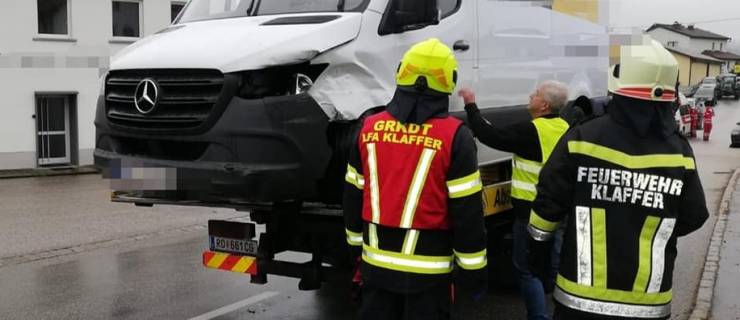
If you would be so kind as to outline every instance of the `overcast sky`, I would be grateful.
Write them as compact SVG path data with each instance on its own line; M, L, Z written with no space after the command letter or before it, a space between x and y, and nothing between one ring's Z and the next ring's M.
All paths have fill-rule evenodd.
M740 51L740 0L608 0L610 4L610 25L617 27L638 27L645 28L655 23L670 23L677 21L684 23L696 23L696 27L727 36L734 39L731 45L736 51ZM729 21L703 23L703 21L717 20L734 19Z

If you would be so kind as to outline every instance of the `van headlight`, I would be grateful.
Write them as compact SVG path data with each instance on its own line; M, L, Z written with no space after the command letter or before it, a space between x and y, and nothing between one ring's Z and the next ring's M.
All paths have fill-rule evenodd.
M241 72L238 96L245 99L259 99L267 97L292 95L296 95L306 93L311 88L318 77L326 68L328 64L311 65L307 63L297 65L274 67L258 70Z

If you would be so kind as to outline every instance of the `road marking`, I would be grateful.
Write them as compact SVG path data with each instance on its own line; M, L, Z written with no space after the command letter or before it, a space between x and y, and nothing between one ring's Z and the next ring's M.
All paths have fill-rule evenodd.
M234 311L247 306L273 297L280 293L273 291L268 291L234 303L209 312L202 315L191 318L188 320L209 320L220 316Z

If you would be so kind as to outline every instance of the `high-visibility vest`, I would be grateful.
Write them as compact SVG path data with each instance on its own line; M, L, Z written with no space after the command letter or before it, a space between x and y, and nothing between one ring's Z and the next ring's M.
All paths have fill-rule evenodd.
M532 121L536 129L541 148L542 161L540 162L525 159L515 154L512 160L512 174L511 197L526 201L533 201L536 197L536 185L538 181L540 171L552 152L555 146L564 133L568 130L569 126L566 121L559 117L551 118L544 118L540 117Z
M481 190L480 176L478 170L468 176L448 182L446 177L451 161L451 150L454 137L462 122L454 117L436 118L430 119L423 124L402 124L385 111L366 119L359 137L360 154L363 159L364 185L363 220L377 225L408 229L448 230L450 226L447 210L448 198L463 197Z
M445 235L451 228L447 205L449 199L467 197L481 191L482 187L479 170L462 177L447 181L447 173L451 165L452 145L455 136L462 122L454 117L432 118L421 124L402 124L385 111L365 120L358 139L359 149L362 160L362 175L349 164L345 180L363 191L362 217L365 222L364 239L363 234L347 230L347 241L352 246L362 245L362 260L372 266L395 271L427 275L443 275L451 272L455 263L465 270L477 270L487 266L486 248L479 248L472 252L459 252L450 247L452 234ZM399 234L404 234L401 248L387 246ZM425 254L417 253L417 243L423 243ZM391 238L379 239L379 234L385 234Z

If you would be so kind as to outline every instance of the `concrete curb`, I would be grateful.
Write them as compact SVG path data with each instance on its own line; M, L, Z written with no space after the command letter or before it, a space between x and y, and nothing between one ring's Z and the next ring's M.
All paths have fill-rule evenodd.
M76 166L72 167L50 168L16 169L18 170L0 170L0 179L24 178L29 177L58 176L65 175L96 174L101 172L91 165L89 166Z
M712 305L713 293L719 267L720 251L725 232L730 205L736 184L740 178L740 169L736 169L724 191L720 203L717 220L715 224L708 250L698 291L695 299L694 308L688 320L705 320L709 318Z

